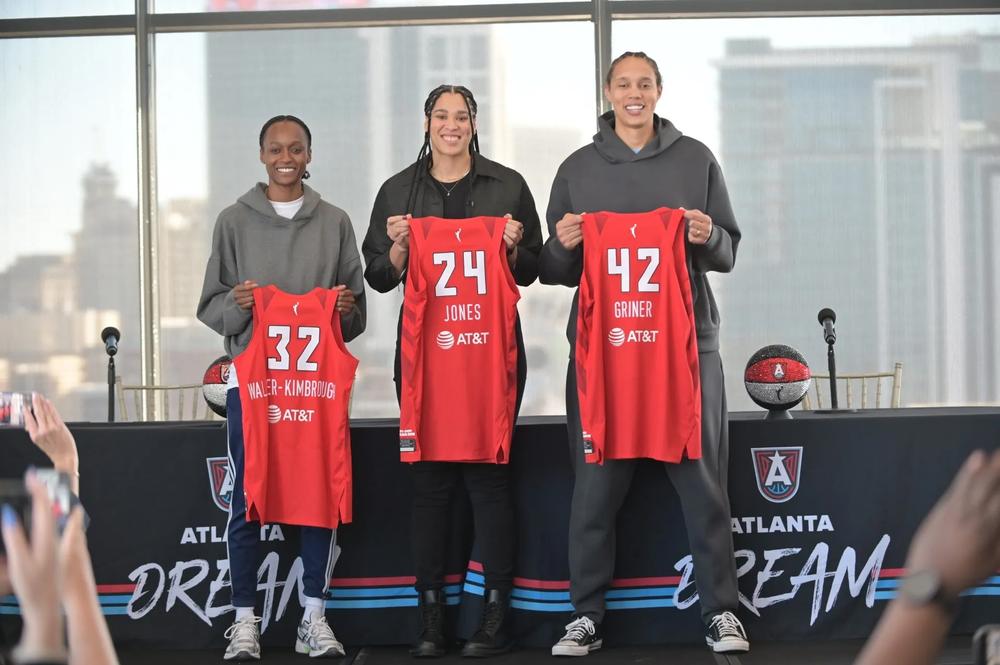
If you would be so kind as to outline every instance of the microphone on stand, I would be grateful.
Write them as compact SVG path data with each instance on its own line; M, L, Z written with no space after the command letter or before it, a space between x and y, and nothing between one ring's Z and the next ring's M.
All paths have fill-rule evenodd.
M109 326L105 328L101 333L101 338L106 346L106 352L109 356L113 356L117 353L119 341L121 337L121 333L117 328Z
M822 308L818 314L818 319L820 324L824 330L824 339L827 344L831 345L836 342L836 333L834 328L834 324L836 320L836 314L831 308Z
M818 321L823 326L824 334L824 340L828 346L828 362L831 402L831 410L838 410L834 345L836 341L836 334L834 326L836 319L836 314L831 308L822 308L818 314Z
M118 345L121 338L121 332L115 327L110 326L103 329L101 333L101 338L105 345L105 349L108 356L108 422L114 422L115 417L114 410L114 387L116 382L114 357L118 351Z

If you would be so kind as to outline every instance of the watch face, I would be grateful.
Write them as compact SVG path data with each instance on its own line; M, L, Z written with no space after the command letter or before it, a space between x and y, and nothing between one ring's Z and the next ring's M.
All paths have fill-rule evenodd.
M927 570L923 570L907 575L904 580L901 591L907 598L913 602L923 604L933 600L940 586L940 582L937 574L932 571Z

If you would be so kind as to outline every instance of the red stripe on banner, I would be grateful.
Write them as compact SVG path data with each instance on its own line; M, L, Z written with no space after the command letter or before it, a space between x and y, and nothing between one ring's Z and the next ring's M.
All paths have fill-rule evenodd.
M906 568L882 568L878 577L883 578L893 578L900 577L906 574Z
M681 576L675 576L673 577L654 577L632 578L626 578L616 579L611 582L611 587L617 588L628 587L650 587L676 585L680 582Z
M620 588L651 587L676 585L680 583L681 576L673 577L656 577L626 578L616 579L611 582L611 587ZM514 585L518 587L546 590L564 590L569 588L570 584L568 580L541 580L519 577L514 577ZM482 572L483 568L481 562L469 561L469 569L476 572Z
M514 577L514 585L523 588L529 588L545 590L565 590L569 588L569 581L563 580L537 580L518 577Z
M340 587L368 587L391 586L412 586L415 582L415 576L400 576L396 577L380 577L358 578L333 578L331 581L331 586Z
M112 584L96 585L97 593L114 593L135 592L136 584Z
M363 587L413 586L416 580L414 576L398 576L394 577L341 578L333 578L329 581L332 587L352 587L356 588ZM462 582L464 576L460 573L445 575L445 582L451 584Z

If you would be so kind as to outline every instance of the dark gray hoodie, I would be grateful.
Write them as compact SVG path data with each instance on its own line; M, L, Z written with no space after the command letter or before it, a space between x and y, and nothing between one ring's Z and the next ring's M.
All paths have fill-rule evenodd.
M660 207L698 209L711 217L714 229L706 245L688 245L688 265L693 289L695 322L699 352L718 351L719 313L705 272L728 272L732 270L741 234L734 216L721 170L711 151L697 140L684 136L667 120L654 115L655 138L636 153L615 134L613 111L599 117L599 130L592 143L574 152L559 167L553 184L546 216L550 235L539 258L539 278L542 283L578 286L582 272L582 247L566 250L556 236L555 225L565 214L606 211L626 213L650 211ZM577 301L575 295L567 332L572 352L576 334Z
M214 230L211 255L207 267L197 315L200 320L224 337L226 351L233 359L247 347L252 331L252 311L239 308L232 294L232 287L248 279L264 286L271 284L288 293L303 294L317 287L330 288L343 283L356 294L356 310L341 318L345 340L351 340L365 330L366 306L362 265L352 225L346 212L322 200L318 193L304 185L304 204L291 220L278 216L265 194L265 184L259 183L219 214Z

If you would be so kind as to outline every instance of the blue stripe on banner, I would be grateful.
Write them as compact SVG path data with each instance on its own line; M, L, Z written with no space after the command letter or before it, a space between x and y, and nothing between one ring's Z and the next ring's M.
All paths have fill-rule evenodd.
M611 610L626 609L638 609L651 608L674 607L675 605L672 598L660 598L662 599L638 600L629 600L625 601L619 600L610 600L606 602L606 608Z
M538 603L512 599L511 606L516 609L543 612L569 612L573 611L573 607L571 603Z
M512 598L540 601L557 602L568 602L570 598L568 591L538 591L530 589L515 588L512 593Z
M656 598L668 597L672 598L677 587L652 587L650 588L618 589L613 589L606 592L605 596L607 600L619 599L655 597Z
M877 591L874 595L874 600L891 600L897 596L896 591Z
M415 593L412 597L398 598L356 599L347 600L341 599L327 600L325 606L329 609L372 609L402 607L416 607L419 603ZM445 588L446 592L445 604L454 606L459 604L460 599L457 585L451 585Z
M131 594L124 594L122 595L99 595L98 597L101 605L106 605L126 604L131 600L132 596Z
M466 575L466 582L472 582L477 583L481 585L485 585L485 579L483 575L472 571L468 571Z
M16 603L17 599L15 595L5 595L0 597L0 602L5 603Z
M21 613L19 607L14 607L0 606L0 615L20 615Z
M464 592L479 596L485 596L485 588L482 586L467 583L463 590Z
M1000 587L978 587L966 591L961 594L963 596L1000 596Z
M416 597L418 592L412 587L384 587L380 588L333 588L330 596L335 599L382 597L390 598L397 597Z
M123 606L119 607L106 607L102 608L103 614L106 615L127 615L127 607Z
M1000 585L1000 576L995 576L993 577L987 578L984 582L984 584L987 584Z
M879 580L876 585L876 589L894 589L898 588L902 581L898 579L886 579L884 580Z

